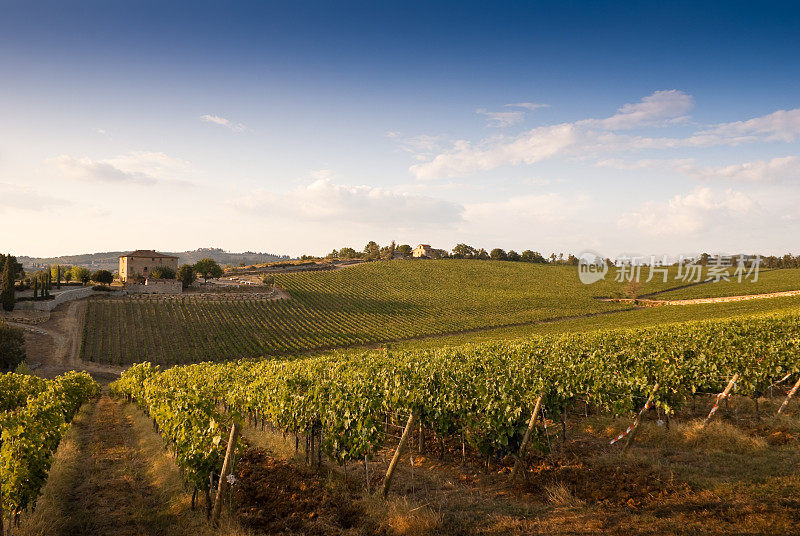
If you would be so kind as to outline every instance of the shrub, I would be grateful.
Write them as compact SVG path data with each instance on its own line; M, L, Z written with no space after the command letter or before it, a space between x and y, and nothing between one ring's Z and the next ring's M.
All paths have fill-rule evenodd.
M91 274L91 280L97 283L108 285L113 282L113 275L110 271L106 270L98 270Z
M176 279L176 272L170 268L165 266L159 266L154 268L151 272L150 277L157 279Z
M5 371L14 370L20 363L24 361L26 356L24 336L22 330L8 325L4 322L0 320L0 371Z
M178 270L176 277L177 280L181 281L183 290L189 287L195 282L197 276L193 266L189 264L183 264Z

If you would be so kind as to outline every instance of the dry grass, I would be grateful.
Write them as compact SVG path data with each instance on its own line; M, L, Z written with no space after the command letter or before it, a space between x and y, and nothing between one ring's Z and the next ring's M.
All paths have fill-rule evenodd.
M83 406L73 420L73 425L60 444L51 467L46 485L34 511L28 515L23 515L21 527L14 532L21 536L46 535L61 534L63 521L65 517L69 515L69 506L67 498L79 477L83 468L79 441L80 427L91 415L95 408L94 404L88 404Z
M668 430L666 426L660 426L654 423L646 423L641 426L636 441L646 446L669 450L679 449L707 453L754 454L762 451L767 447L767 443L763 438L751 435L740 427L722 420L711 421L704 429L700 420L693 420L672 425Z
M555 483L544 486L544 496L547 502L553 504L554 506L569 507L579 506L584 504L584 501L576 497L567 485L563 482L557 482Z
M105 397L84 406L74 420L71 428L59 447L45 487L34 512L23 516L21 527L14 532L20 536L87 535L114 534L120 536L131 534L158 534L180 536L242 536L246 534L232 519L224 519L220 531L215 531L206 520L202 510L191 511L189 493L184 489L183 480L177 467L164 449L162 439L153 432L150 421L135 407Z
M365 506L365 511L370 518L376 521L382 532L400 536L424 536L444 533L442 525L442 516L426 505L415 505L404 497L391 497L386 500L379 496L364 497L362 502Z
M216 532L205 519L202 506L195 511L191 511L191 497L184 484L184 479L169 453L163 446L163 440L153 431L151 420L142 412L132 404L125 404L123 410L134 430L139 451L147 461L147 475L150 482L156 489L160 499L176 521L174 534L181 535L202 536L215 534L221 536L242 536L249 534L226 512L222 519L220 527Z

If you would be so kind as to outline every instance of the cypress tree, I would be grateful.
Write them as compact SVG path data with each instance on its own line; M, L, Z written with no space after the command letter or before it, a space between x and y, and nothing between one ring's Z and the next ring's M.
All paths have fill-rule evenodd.
M0 291L0 300L2 307L5 311L13 311L15 303L14 286L14 278L12 274L11 258L10 254L6 256L6 260L4 264L2 276L2 287Z
M38 296L38 279L34 279L33 282L33 295L34 301Z
M56 265L56 270L57 288L60 289L61 287L61 270L60 265Z

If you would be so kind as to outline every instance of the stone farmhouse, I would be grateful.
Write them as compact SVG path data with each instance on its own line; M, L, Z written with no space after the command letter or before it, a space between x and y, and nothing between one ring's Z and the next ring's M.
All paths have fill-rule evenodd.
M432 248L430 245L424 244L420 244L415 248L413 250L411 255L415 258L428 258L435 259L442 258L447 256L447 252L445 250Z
M147 279L154 268L159 267L167 267L177 272L178 257L150 250L136 250L136 251L119 256L119 273L120 281L124 283L130 278L138 274Z

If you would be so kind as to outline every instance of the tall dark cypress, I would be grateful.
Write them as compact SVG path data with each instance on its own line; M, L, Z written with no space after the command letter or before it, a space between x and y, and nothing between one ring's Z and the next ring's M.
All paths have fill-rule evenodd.
M14 277L12 274L12 265L11 256L9 253L5 258L5 260L2 275L2 286L0 290L0 302L4 311L13 311L15 303L14 284Z

